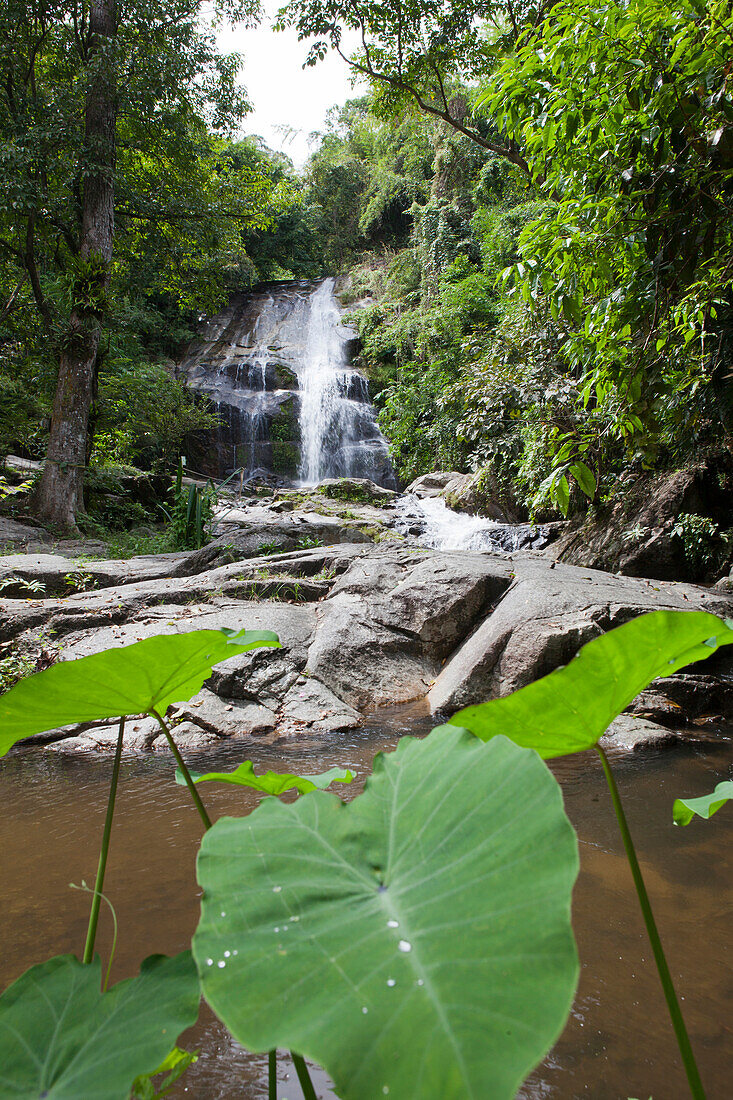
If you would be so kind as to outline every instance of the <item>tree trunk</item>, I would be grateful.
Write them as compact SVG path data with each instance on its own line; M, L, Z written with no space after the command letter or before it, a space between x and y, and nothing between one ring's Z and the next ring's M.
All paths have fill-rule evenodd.
M87 431L94 384L94 371L100 340L113 249L116 110L116 83L113 51L116 29L115 0L91 0L87 53L89 78L85 110L85 152L80 262L73 286L72 310L67 331L62 341L57 388L54 400L47 457L35 501L40 518L62 528L75 528L77 514L83 511L83 477L86 464Z

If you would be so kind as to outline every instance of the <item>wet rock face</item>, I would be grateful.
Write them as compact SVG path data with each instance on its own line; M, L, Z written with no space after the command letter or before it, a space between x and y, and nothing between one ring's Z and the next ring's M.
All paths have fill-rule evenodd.
M365 378L351 366L353 333L340 324L340 309L333 294L333 279L319 283L299 282L269 284L232 299L227 309L211 320L185 357L179 370L190 386L214 404L221 423L216 431L193 434L186 444L191 466L205 475L223 477L242 468L248 478L265 472L312 484L326 477L356 476L393 486L395 481L385 440L378 429Z
M623 494L599 508L595 514L570 525L553 547L553 556L572 564L618 572L631 576L670 580L704 581L725 577L733 564L733 542L726 534L733 526L733 457L724 454L676 471L641 475L624 487Z

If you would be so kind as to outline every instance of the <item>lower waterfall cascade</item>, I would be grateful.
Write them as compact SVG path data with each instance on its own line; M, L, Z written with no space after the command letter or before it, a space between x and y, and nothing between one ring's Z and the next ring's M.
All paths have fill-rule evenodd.
M270 473L301 485L314 485L326 478L347 477L368 478L383 486L397 487L386 444L377 424L366 378L350 364L350 353L356 334L343 325L333 277L315 283L303 281L269 284L233 298L226 309L209 321L179 367L190 388L206 396L214 404L220 424L214 432L200 433L187 447L192 466L209 476L224 477L242 469L246 480Z

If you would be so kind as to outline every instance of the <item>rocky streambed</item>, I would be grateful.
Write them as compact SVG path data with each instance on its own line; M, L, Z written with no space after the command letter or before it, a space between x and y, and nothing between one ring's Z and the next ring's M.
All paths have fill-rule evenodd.
M198 697L173 708L181 748L200 749L234 739L276 741L305 734L332 737L360 725L374 709L418 700L424 712L446 717L462 706L506 694L566 663L584 643L642 612L657 609L702 610L733 616L733 597L726 590L605 573L554 561L549 533L500 523L490 544L514 549L482 549L426 545L414 502L363 480L325 482L316 490L283 490L262 498L228 499L219 505L215 539L201 550L121 560L78 559L78 544L56 547L43 541L43 533L15 524L10 536L19 552L0 557L0 645L32 669L156 635L202 628L269 629L278 632L283 648L245 653L218 666ZM608 743L622 749L686 738L713 737L733 719L733 661L724 649L701 667L661 680L638 698L607 734ZM115 724L55 730L34 740L50 751L111 751L116 737ZM168 751L155 722L142 718L127 725L126 748L133 752Z

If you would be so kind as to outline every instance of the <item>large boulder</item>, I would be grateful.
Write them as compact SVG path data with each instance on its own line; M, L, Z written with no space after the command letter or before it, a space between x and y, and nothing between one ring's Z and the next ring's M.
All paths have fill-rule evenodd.
M435 471L420 476L408 485L405 491L421 498L429 498L441 495L449 483L465 476L456 471Z
M643 473L627 478L618 497L581 519L572 523L553 545L550 556L570 564L621 573L630 576L667 580L700 580L717 577L729 570L733 553L733 541L726 542L721 533L731 529L733 522L733 458L728 454L675 471L653 474Z
M309 651L307 670L353 706L364 707L409 701L424 695L439 670L441 662L495 602L510 583L511 567L502 559L486 555L421 553L383 550L357 559L333 586L329 598L320 605L318 629Z
M452 510L491 519L501 523L519 524L526 516L500 484L489 468L483 468L472 473L462 474L455 471L438 471L420 476L409 485L406 492L422 498L441 497Z
M386 505L394 501L398 494L392 489L382 486L367 478L347 477L340 478L328 478L321 481L316 488L316 492L332 499L353 503Z
M652 583L558 564L554 569L538 558L515 556L513 563L515 575L511 586L495 610L452 655L428 695L431 710L452 713L462 707L508 694L567 663L583 644L643 612L659 609L702 610L731 615L732 600L707 590L684 584ZM726 652L715 660L732 665L732 659ZM713 661L709 673L716 670Z

